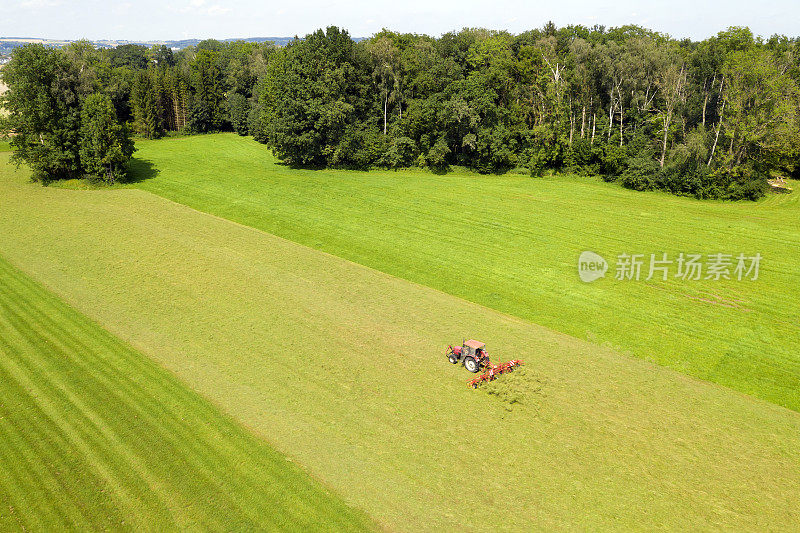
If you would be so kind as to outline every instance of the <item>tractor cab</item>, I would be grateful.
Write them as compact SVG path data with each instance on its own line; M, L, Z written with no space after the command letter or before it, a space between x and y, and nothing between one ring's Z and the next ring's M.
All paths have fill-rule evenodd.
M471 339L463 342L461 346L449 347L446 355L451 363L456 364L461 362L467 370L474 373L479 371L482 367L487 365L489 360L485 347L485 343Z
M485 353L485 343L475 340L469 340L462 343L462 357L467 355L472 356L477 358L475 359L481 359Z

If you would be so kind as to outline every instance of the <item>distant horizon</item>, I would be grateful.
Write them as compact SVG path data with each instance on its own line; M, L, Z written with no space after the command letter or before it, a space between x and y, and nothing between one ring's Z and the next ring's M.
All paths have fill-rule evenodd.
M84 40L92 42L119 42L142 43L161 43L191 41L195 40L199 41L206 40L232 41L241 40L259 40L282 39L294 39L296 36L276 36L255 36L222 38L208 37L204 38L196 37L191 37L172 39L140 39L110 38L96 39L84 37L72 39L62 38L52 38L33 36L0 36L0 41L18 41L22 42L36 40L54 42L74 42ZM363 39L366 37L356 36L350 36L355 39Z
M86 37L72 38L58 38L35 36L0 36L0 40L35 40L58 41L67 41L72 42L81 40L98 41L119 41L142 42L169 42L189 40L204 40L209 39L231 41L231 40L266 39L274 38L283 39L296 37L293 35L284 35L262 36L252 35L254 36L225 37L227 38L213 37L187 37L164 39L140 39L118 38L106 38L98 39ZM364 38L360 36L355 38Z
M756 35L765 38L778 34L795 37L800 33L800 5L792 0L776 0L764 5L745 0L682 0L656 1L643 5L635 0L574 0L570 2L543 0L534 4L523 0L496 0L490 4L468 0L407 0L400 4L379 0L350 0L344 3L333 3L328 0L304 0L287 4L260 0L140 0L109 3L99 0L22 0L4 8L0 28L0 34L29 35L21 38L73 41L83 38L94 41L176 41L190 39L247 39L243 35L301 37L317 29L333 25L347 30L351 35L366 38L386 28L402 33L426 34L435 37L467 27L480 27L516 34L541 27L550 20L559 27L571 25L617 27L632 23L678 39L704 40L732 26L747 26Z
M74 42L84 40L95 42L126 42L134 44L141 43L165 43L190 41L216 40L221 41L254 40L266 41L273 40L292 40L296 38L302 38L318 29L324 29L329 26L337 26L336 24L331 24L300 34L268 35L253 35L229 37L209 36L185 36L169 38L156 38L148 39L142 38L112 37L96 38L88 37L64 38L60 37L24 36L0 36L0 41L28 41L37 40L55 42ZM673 34L640 24L628 23L629 24L609 25L597 24L606 30L626 26L638 26L648 30L662 34L676 40L689 39L694 42L702 41L713 37L733 26L746 27L752 32L755 38L768 39L776 34L790 38L800 38L800 27L796 34L788 34L777 32L762 34L754 31L752 27L744 24L721 27L716 31L700 38ZM481 26L467 26L436 34L422 32L402 31L387 27L367 35L353 35L346 26L338 27L349 32L351 39L358 40L368 39L383 29L403 34L408 33L438 38L448 33L458 32L468 28L477 28L500 32L505 31L513 35L517 35L529 31L541 29L542 25L518 31L511 31L506 29ZM569 24L563 25L555 24L559 28L570 26L582 26L591 30L595 25L589 26L581 24Z

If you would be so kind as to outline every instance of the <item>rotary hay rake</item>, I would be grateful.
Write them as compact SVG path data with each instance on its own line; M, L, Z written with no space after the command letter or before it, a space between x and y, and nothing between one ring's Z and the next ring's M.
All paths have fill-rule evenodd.
M480 385L493 380L498 376L505 373L511 372L524 363L523 361L516 359L500 364L495 364L491 362L488 354L485 348L485 343L474 340L463 341L461 346L449 346L445 354L449 361L453 364L458 364L460 361L466 369L473 373L480 372L483 368L484 372L480 375L468 382L468 386L477 389Z

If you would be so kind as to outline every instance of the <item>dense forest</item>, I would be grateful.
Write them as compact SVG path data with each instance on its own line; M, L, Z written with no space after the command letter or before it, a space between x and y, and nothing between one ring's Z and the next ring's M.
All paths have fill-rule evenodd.
M264 143L289 164L308 167L391 168L422 166L442 172L454 164L487 173L523 168L535 176L550 170L603 177L638 190L659 189L700 198L755 199L764 194L768 177L800 175L800 39L783 37L757 38L746 28L734 27L702 42L680 40L636 26L614 28L571 26L560 28L550 25L518 35L481 29L466 29L437 37L384 31L357 43L345 31L330 26L280 48L266 43L205 41L175 53L168 48L127 45L100 51L86 42L73 43L60 50L31 45L17 49L2 75L9 89L3 104L10 113L6 127L15 131L16 159L30 164L41 180L89 174L120 178L131 151L130 132L152 139L173 132L235 131Z

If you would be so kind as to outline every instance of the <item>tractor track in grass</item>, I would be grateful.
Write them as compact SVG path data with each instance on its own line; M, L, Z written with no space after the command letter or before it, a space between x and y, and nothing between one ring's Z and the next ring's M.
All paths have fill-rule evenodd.
M367 511L381 526L394 530L521 530L562 528L789 529L800 520L800 414L533 324L529 322L189 208L139 190L72 191L25 184L24 174L6 170L0 179L0 254L99 324L157 362L228 415L265 438L356 507ZM442 350L464 334L488 341L490 353L501 360L518 357L527 363L520 383L498 395L465 387L470 375L445 361ZM176 424L174 438L154 431L147 447L166 448L192 430L214 437L220 423L195 416ZM236 471L257 483L264 473L243 465ZM479 505L467 505L453 494L470 494ZM91 427L92 419L79 418L70 427ZM214 460L188 465L202 473ZM110 446L102 434L95 436L101 449ZM117 422L124 427L137 424L130 416ZM32 382L46 381L49 374L38 372ZM55 426L53 434L69 433L67 426ZM525 401L512 401L520 389ZM288 509L304 504L290 499ZM230 502L218 502L222 514Z

